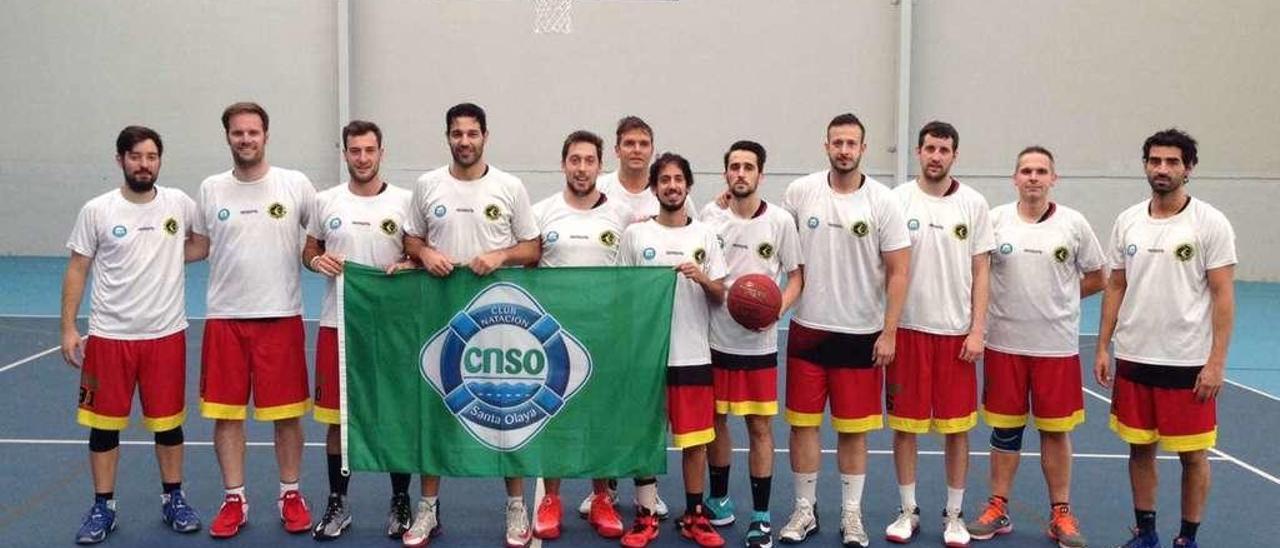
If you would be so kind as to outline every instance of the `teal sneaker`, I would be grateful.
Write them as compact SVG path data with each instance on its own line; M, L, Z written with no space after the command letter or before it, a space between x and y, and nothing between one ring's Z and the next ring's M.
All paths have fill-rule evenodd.
M722 498L706 498L704 502L704 507L711 524L718 527L730 525L735 522L734 505L731 498L727 496Z
M744 541L747 548L772 548L773 542L770 513L766 511L762 512L757 511L752 514L751 521L745 535Z

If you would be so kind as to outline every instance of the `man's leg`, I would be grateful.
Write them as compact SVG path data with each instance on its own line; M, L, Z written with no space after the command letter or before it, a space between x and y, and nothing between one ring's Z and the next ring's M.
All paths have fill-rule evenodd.
M1045 478L1051 504L1070 504L1070 489L1072 466L1072 446L1069 433L1065 432L1053 432L1041 431L1040 435L1041 443L1041 455L1042 470ZM1012 473L1009 481L1005 483L1007 493L1008 485L1012 479Z
M274 420L274 429L275 451L281 483L297 483L300 476L300 472L304 439L301 423L298 417Z
M1130 444L1129 471L1136 523L1140 535L1155 535L1156 496L1158 484L1158 475L1156 463L1157 447L1155 443L1149 444Z
M217 419L214 425L214 444L215 452L220 467L224 488L228 489L244 487L244 466L245 444L244 421L232 419Z
M715 437L707 447L707 454L710 489L705 508L713 525L720 526L731 524L735 520L733 503L728 494L732 444L728 424L728 414L717 413L713 416Z
M1178 453L1182 466L1181 503L1182 521L1180 537L1194 539L1201 520L1211 485L1210 461L1208 459L1207 450L1199 450Z

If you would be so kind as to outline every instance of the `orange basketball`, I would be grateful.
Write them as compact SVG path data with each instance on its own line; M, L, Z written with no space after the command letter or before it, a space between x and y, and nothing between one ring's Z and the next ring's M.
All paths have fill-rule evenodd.
M764 274L749 274L738 278L728 292L727 308L732 318L741 325L749 329L761 329L776 322L781 309L781 292L774 280Z

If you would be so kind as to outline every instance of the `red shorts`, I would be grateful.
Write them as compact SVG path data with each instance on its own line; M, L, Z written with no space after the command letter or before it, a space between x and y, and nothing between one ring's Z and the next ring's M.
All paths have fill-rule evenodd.
M890 427L896 431L923 434L931 429L943 434L967 432L977 424L977 397L976 364L959 359L966 335L936 335L908 329L899 329L896 338L896 359L887 369L885 391Z
M778 414L777 395L777 353L753 356L746 356L719 352L712 349L712 360L713 387L716 413L720 414L772 416Z
M667 404L668 416L675 447L682 449L707 444L714 440L714 397L711 369L710 365L667 367Z
M135 385L139 387L144 427L155 432L167 431L182 425L185 418L185 366L186 346L185 330L161 338L140 340L122 340L88 336L81 375L77 421L84 426L104 430L123 430L128 424Z
M1144 445L1159 442L1161 449L1172 452L1188 452L1208 449L1214 447L1217 435L1216 398L1203 402L1197 402L1192 388L1170 388L1150 385L1128 378L1119 371L1124 367L1161 367L1136 364L1117 360L1109 425L1123 441L1132 444Z
M320 327L319 329L314 361L315 365L315 384L313 416L317 422L334 425L340 424L340 399L338 338L337 329L332 327Z
M1049 432L1070 432L1085 419L1083 399L1081 366L1078 355L1063 357L1043 357L1012 354L987 348L984 355L983 416L990 426L1000 428L1020 428L1026 425L1029 409L1034 408L1035 427L1039 430Z
M833 428L839 433L861 433L882 428L883 424L880 390L883 380L883 370L873 366L873 347L880 333L864 334L843 334L814 329L792 322L788 334L786 372L786 419L790 425L800 427L816 427L821 425L829 393Z
M201 412L204 417L216 419L245 420L251 387L254 399L254 419L268 421L300 417L310 408L309 387L304 348L305 336L300 316L279 318L245 319L210 319L206 321L203 341L201 381Z

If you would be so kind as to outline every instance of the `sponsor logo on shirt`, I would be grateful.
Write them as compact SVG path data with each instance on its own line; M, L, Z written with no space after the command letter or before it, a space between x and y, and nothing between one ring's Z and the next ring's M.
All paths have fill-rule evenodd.
M705 266L707 255L705 249L701 248L698 248L693 251L692 257L695 262L701 266Z
M606 230L599 235L599 242L606 247L613 248L617 246L618 242L618 237L617 233L611 230Z
M757 246L756 250L758 255L762 258L767 260L770 259L774 256L775 252L774 246L770 243L764 242Z
M1195 250L1192 244L1188 243L1184 243L1177 246L1174 251L1174 255L1179 261L1184 262L1191 260L1195 255Z
M485 218L490 221L496 221L500 218L501 214L501 210L498 206L494 204L490 204L485 207L483 211Z
M1070 255L1069 251L1065 246L1061 246L1054 249L1053 256L1056 261L1060 263L1065 263L1068 259Z
M341 218L336 217L332 217L328 222L328 226L330 230L337 230L342 224Z
M117 225L112 228L112 234L117 238L121 238L125 236L128 232L126 227L122 225Z
M224 208L217 211L217 219L220 221L226 221L230 217L231 213L229 209Z
M281 219L287 214L287 210L284 205L278 202L275 202L268 206L267 211L270 216L275 219Z
M918 230L920 226L920 220L913 218L907 221L907 226L909 230L914 231Z
M808 217L807 224L808 228L812 229L816 229L820 224L819 218L815 216Z
M174 218L170 217L164 220L162 225L164 232L171 236L176 235L179 229L179 222Z
M441 204L436 206L433 210L433 215L438 218L441 218L445 216L447 212L446 206Z
M860 238L864 237L868 235L870 230L869 225L864 221L856 221L851 227L851 232L856 236Z
M644 260L653 260L656 256L656 250L650 247L644 249L642 253Z
M1004 243L999 246L999 253L1006 255L1012 253L1013 249L1012 245L1008 243Z
M1132 256L1136 255L1137 250L1137 246L1134 244L1129 244L1126 248L1125 252L1128 256Z
M545 242L549 244L554 243L559 240L559 235L557 231L549 231L544 238Z
M969 229L967 225L963 223L961 223L954 226L952 230L952 234L959 240L966 240L969 235Z
M383 233L389 236L392 236L398 233L399 229L398 223L394 220L390 218L387 218L382 220L379 226Z

